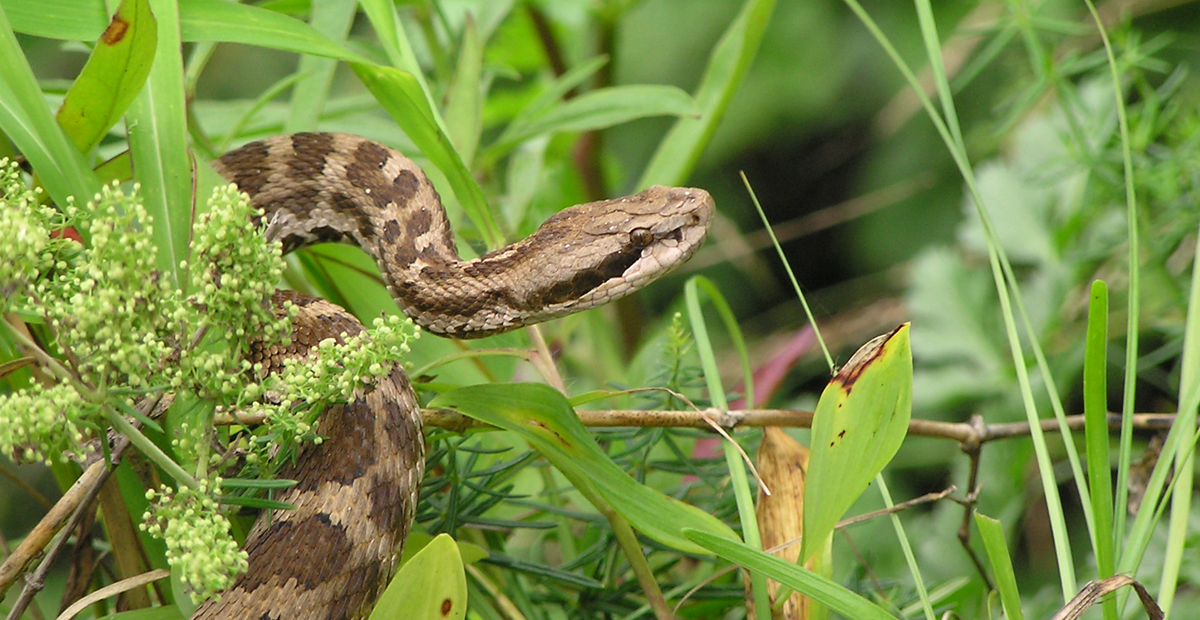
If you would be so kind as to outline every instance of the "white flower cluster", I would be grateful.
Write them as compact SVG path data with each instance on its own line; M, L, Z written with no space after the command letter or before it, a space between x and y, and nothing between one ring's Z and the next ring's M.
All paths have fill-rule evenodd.
M172 284L155 271L156 249L150 234L143 226L149 219L140 201L134 196L126 196L117 184L104 187L91 207L90 248L68 269L56 270L35 284L35 294L42 306L42 314L59 339L58 346L78 362L75 370L84 383L97 386L128 386L135 389L147 389L158 380L162 360L173 350L183 314Z
M283 272L280 243L266 241L254 222L263 212L253 207L245 194L238 192L234 185L217 188L209 202L209 211L199 217L193 230L192 250L194 259L190 274L189 306L195 310L188 328L190 334L215 328L223 333L222 342L187 350L180 362L180 376L173 381L176 386L187 385L203 396L219 400L235 396L245 388L249 367L241 358L241 345L251 336L270 342L283 340L290 331L290 316L276 317L270 309L269 300Z
M12 455L17 460L50 464L52 460L65 461L67 456L85 457L85 443L86 413L94 410L95 406L88 406L72 386L63 383L48 388L26 389L0 397L0 453Z
M19 166L5 158L0 160L0 231L4 231L0 251L0 311L6 310L12 300L41 274L56 265L56 255L66 249L74 250L79 246L69 239L52 237L51 231L64 229L68 220L52 209L40 204L40 189L28 190L22 181Z
M177 491L164 485L159 491L147 490L146 497L152 504L143 516L142 530L164 541L167 547L167 562L190 588L193 602L198 603L231 586L236 576L247 569L247 555L230 535L230 523L219 511L215 497L220 495L220 477L211 483L202 479L198 490L182 487Z

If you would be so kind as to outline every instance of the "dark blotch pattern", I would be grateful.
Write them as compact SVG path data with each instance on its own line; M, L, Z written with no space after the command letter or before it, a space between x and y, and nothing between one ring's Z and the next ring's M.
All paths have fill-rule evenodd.
M357 225L360 239L373 239L376 234L376 228L370 214L360 206L358 199L347 193L338 191L332 194L329 199L329 204L334 211L344 214L354 219Z
M288 171L288 176L298 182L302 182L318 178L323 174L326 161L334 150L334 140L332 134L322 133L299 133L291 136L293 151L293 156L287 161Z
M264 534L248 544L246 549L249 554L249 568L237 581L235 587L251 593L258 588L271 582L280 565L288 567L287 576L295 578L301 586L311 589L329 580L341 572L350 555L353 545L342 526L333 524L328 515L319 514L301 521L276 521ZM295 540L303 540L306 544L296 545Z
M215 163L218 170L228 181L237 185L239 189L253 198L260 193L267 182L272 163L270 154L271 150L269 144L265 142L255 142L228 153Z
M320 445L306 445L300 457L294 464L280 469L279 477L297 480L298 484L294 488L301 491L313 491L329 481L349 485L366 474L376 462L376 440L372 430L374 415L360 396L340 407L332 407L323 413L317 431L326 438Z

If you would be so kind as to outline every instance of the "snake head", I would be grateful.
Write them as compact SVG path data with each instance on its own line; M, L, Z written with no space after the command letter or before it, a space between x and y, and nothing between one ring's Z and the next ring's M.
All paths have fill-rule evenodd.
M703 242L715 208L712 197L702 189L653 186L635 195L584 204L565 209L545 222L525 243L539 246L545 258L540 263L538 284L524 296L531 304L546 308L540 320L600 305L633 292L687 260Z
M420 269L421 280L416 301L404 308L426 330L458 338L478 338L595 307L632 293L688 259L703 242L715 207L710 194L700 189L654 186L632 196L572 206L552 216L528 238L459 266Z

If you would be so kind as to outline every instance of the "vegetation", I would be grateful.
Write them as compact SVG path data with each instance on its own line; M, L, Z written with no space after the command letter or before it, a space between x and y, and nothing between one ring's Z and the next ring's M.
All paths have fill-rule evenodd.
M132 0L0 0L0 215L0 552L0 611L40 619L83 599L83 617L180 618L245 565L238 542L260 508L274 508L272 466L297 441L319 441L318 412L402 358L427 409L428 465L415 530L406 551L416 574L464 561L466 581L396 579L467 603L471 618L739 618L767 607L809 617L1051 617L1083 592L1101 600L1085 617L1142 617L1142 599L1180 616L1196 596L1192 453L1200 395L1200 289L1195 262L1200 209L1200 118L1189 31L1200 17L1188 2L1170 9L1151 2L868 3L676 2L471 2ZM463 253L482 253L528 233L559 208L659 183L709 188L722 212L709 244L688 266L628 302L470 344L411 336L367 256L354 248L321 245L284 258L250 222L250 206L204 163L248 139L314 129L356 133L396 146L422 164L447 204ZM284 338L286 322L258 304L279 284L326 297L376 326L370 335L259 386L240 354L249 333ZM880 362L861 371L886 388L857 390L842 374L818 401L834 365L876 335L892 333ZM776 560L756 550L789 532L781 522L802 511L805 540ZM766 576L812 598L796 603L769 602ZM742 420L715 449L710 407ZM907 504L826 535L833 523L930 494ZM382 604L375 617L411 617L411 611ZM757 230L756 200L776 234ZM758 474L777 495L755 499ZM109 474L97 456L122 461Z

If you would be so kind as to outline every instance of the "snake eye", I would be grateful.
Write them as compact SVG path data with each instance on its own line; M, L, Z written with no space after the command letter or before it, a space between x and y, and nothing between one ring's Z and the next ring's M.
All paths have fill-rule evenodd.
M630 240L633 245L638 248L643 248L649 246L654 240L654 234L648 229L639 227L634 229L630 233Z

